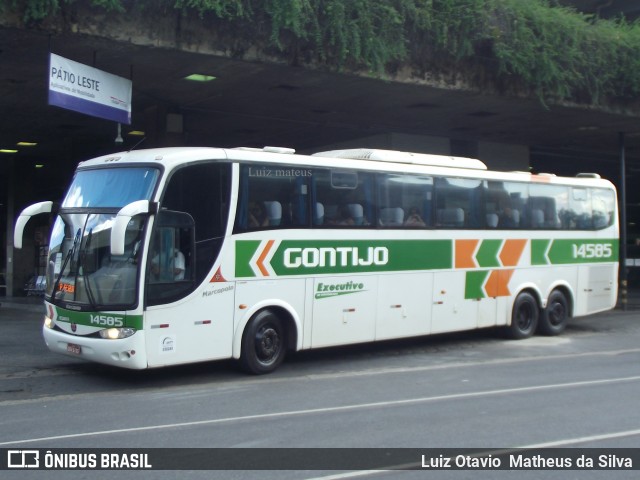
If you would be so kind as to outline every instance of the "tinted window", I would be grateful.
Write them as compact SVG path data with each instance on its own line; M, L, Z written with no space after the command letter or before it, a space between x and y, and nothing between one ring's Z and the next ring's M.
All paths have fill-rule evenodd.
M615 218L615 196L613 191L602 189L593 189L591 197L592 203L592 213L593 229L602 229L607 227L613 225Z
M297 228L306 226L308 222L308 194L309 188L308 184L311 170L299 167L292 167L280 165L243 165L240 169L240 181L239 198L234 231L241 232L271 228Z
M175 171L170 177L160 204L160 211L155 220L148 266L149 274L148 303L152 304L168 301L190 292L205 278L212 268L221 247L227 224L230 192L230 165L210 162L185 166ZM163 266L169 266L171 271L175 270L175 277L165 272L163 276L154 275L154 259ZM177 272L184 266L184 272Z
M313 225L321 227L336 227L345 226L360 227L375 226L375 215L373 187L373 175L367 172L356 172L336 170L314 170L311 179L313 200L312 207Z
M578 188L574 187L570 189L569 208L564 215L562 222L564 228L574 230L589 230L593 229L593 217L591 195L591 190L586 188Z
M379 173L341 169L243 165L241 169L240 186L235 232L243 232L261 229L315 227L323 228L352 227L403 229L426 228L495 229L499 230L526 229L590 230L604 228L613 224L615 213L615 193L611 190L557 185L545 182L521 182L448 177L433 177L419 174Z
M567 211L569 210L569 187L555 185L537 184L531 184L529 187L528 218L528 227L534 229L555 229L568 228L567 218L568 219Z
M378 223L381 227L396 228L400 227L413 228L427 227L431 225L431 218L433 191L433 178L419 175L387 174L380 174L377 179L378 187L378 201L377 205L378 217Z
M484 186L482 181L473 179L451 178L437 178L435 183L436 187L436 226L440 228L484 228L486 223L484 205Z
M520 228L523 216L524 208L528 198L528 185L523 183L494 181L488 181L485 197L486 223L487 228L512 229Z

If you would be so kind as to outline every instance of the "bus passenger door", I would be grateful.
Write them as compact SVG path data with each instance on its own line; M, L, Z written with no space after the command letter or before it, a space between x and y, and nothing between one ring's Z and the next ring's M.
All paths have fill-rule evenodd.
M314 282L312 341L312 347L317 347L374 341L375 336L376 301L378 277L373 275L369 276L345 276L316 278Z
M431 333L438 333L474 329L478 326L478 299L465 299L465 291L466 273L462 271L454 271L452 272L439 272L434 274L432 308Z
M157 215L150 244L146 271L147 279L145 290L146 309L144 326L146 333L148 365L152 367L231 357L234 298L234 284L230 282L196 282L197 269L194 219L187 213L162 209ZM213 256L201 255L208 260Z
M415 273L417 274L383 275L379 276L379 293L377 301L377 315L375 339L378 340L430 334L430 310L433 280L433 273Z

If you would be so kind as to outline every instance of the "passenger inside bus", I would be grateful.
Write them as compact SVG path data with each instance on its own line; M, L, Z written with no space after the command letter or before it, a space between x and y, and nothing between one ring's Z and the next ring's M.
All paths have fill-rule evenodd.
M259 202L252 201L249 205L249 228L256 228L265 227L269 225L269 220L267 214L266 209L263 203Z
M405 226L414 227L423 227L427 225L422 218L417 207L414 206L410 208L407 218L404 223Z
M352 215L351 210L348 205L342 205L338 210L338 216L333 223L336 225L355 225L356 221Z
M185 255L180 249L181 241L179 229L168 227L163 227L158 229L157 233L154 237L152 248L153 255L149 266L152 282L168 282L185 279L186 262Z
M169 259L165 261L159 253L155 255L151 262L151 273L159 279L164 279L173 277L173 280L183 280L185 273L185 257L183 253L176 248L172 248L173 252L169 255Z
M502 204L499 209L498 214L498 226L503 229L516 228L519 222L517 221L516 217L519 212L513 210L510 205Z

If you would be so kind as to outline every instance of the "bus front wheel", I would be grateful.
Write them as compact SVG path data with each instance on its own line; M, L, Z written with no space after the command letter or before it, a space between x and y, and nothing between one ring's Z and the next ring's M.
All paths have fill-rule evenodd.
M563 332L567 324L569 316L569 304L564 294L558 290L554 290L548 297L546 308L542 312L538 328L539 333L550 336L557 335Z
M539 312L538 304L536 298L531 294L527 292L521 292L515 300L512 312L511 324L506 329L506 334L509 338L516 339L522 339L529 338L536 330L538 324Z
M286 351L286 343L285 332L282 321L276 314L269 310L262 310L254 315L248 323L243 334L242 349L240 360L242 366L247 372L258 375L272 372L281 364L284 359Z

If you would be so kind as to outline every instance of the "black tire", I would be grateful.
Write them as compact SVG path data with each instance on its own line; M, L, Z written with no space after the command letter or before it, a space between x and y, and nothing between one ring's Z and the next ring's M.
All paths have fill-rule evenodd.
M505 330L505 334L512 339L523 339L531 337L536 330L539 318L539 308L536 298L531 294L527 292L522 292L517 297L514 303L512 312L511 323Z
M262 310L254 315L248 323L243 334L241 355L240 359L243 369L248 372L257 375L269 373L275 370L283 362L286 352L286 333L281 320L276 314L269 310Z
M558 290L553 290L548 298L546 308L541 312L540 319L538 326L538 333L545 335L552 336L561 334L565 330L570 314L568 301L564 294Z

